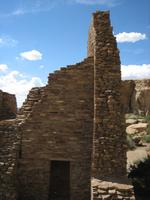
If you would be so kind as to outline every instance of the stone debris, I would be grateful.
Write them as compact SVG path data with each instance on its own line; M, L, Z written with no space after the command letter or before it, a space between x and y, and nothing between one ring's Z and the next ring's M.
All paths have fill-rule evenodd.
M133 186L127 184L123 184L111 182L104 181L96 179L92 179L93 196L93 200L135 200L133 189Z

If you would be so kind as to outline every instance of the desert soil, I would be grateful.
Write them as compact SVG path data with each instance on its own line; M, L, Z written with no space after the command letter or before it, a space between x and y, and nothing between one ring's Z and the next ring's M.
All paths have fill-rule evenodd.
M139 160L142 160L149 155L150 155L150 143L145 143L147 144L142 145L144 146L138 147L134 150L131 150L127 152L127 162L128 166Z

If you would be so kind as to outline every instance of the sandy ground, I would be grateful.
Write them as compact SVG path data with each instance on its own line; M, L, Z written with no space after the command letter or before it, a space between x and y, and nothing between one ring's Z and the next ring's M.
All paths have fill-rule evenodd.
M138 160L143 160L144 158L148 156L148 153L150 156L150 143L148 144L144 144L144 146L140 147L138 147L134 150L130 151L127 152L127 162L128 166L132 164Z

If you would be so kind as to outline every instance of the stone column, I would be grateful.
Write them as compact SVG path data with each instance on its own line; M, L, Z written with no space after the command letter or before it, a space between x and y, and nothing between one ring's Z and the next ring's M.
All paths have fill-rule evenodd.
M93 152L93 173L94 177L99 178L106 178L122 176L126 175L126 137L124 125L124 117L121 112L120 95L121 80L120 65L119 51L117 48L116 40L112 33L112 28L110 22L109 15L109 11L104 12L97 12L93 14L93 20L90 33L90 35L92 30L95 37L89 37L89 53L88 51L89 57L94 51L94 138L93 145L94 143Z

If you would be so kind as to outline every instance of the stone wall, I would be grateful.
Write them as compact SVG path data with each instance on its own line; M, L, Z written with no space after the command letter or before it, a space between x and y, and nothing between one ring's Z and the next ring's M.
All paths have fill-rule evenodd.
M95 33L96 35L93 23L93 19L92 18L91 24L89 30L88 39L88 43L87 56L89 57L93 56L94 58L94 47L95 43L94 45L95 41Z
M27 117L30 113L32 109L32 108L34 105L35 104L39 101L40 101L40 100L42 96L43 91L44 93L44 87L34 87L36 88L32 88L29 92L29 94L28 94L26 99L19 111L18 114L21 115L25 115Z
M15 120L9 120L5 121L1 121L0 124L0 200L16 200L17 196L17 179L16 174L17 160L17 156L19 141L19 135L17 126Z
M0 199L5 200L16 200L18 194L18 200L46 200L50 198L50 191L52 172L52 165L53 161L68 162L70 169L70 200L91 200L91 164L93 158L93 176L99 179L119 178L120 179L126 175L126 138L124 124L124 118L121 109L120 90L121 92L121 81L119 51L118 51L115 38L112 33L112 28L110 24L109 12L97 12L94 13L89 35L88 48L88 57L83 62L63 68L49 75L48 84L42 88L33 88L30 92L23 106L20 110L17 119L13 121L1 122L0 127L1 140L0 143L0 168L0 175L1 180L0 184ZM112 191L108 184L104 190L99 180L97 185L93 185L93 200L100 199L131 199L132 192L129 187L124 193L112 186ZM62 200L68 200L63 196L58 198ZM63 175L58 177L64 177Z
M0 91L0 120L2 120L14 118L16 117L17 109L16 99L15 95L4 92L1 89Z
M93 163L93 173L94 177L99 178L122 177L126 175L126 137L124 123L124 116L121 112L120 94L121 82L120 64L119 51L117 48L116 40L112 33L112 28L110 22L109 16L109 12L97 12L93 14L93 29L89 29L91 30L95 29L94 51L94 102L95 107L94 109L94 130Z
M48 199L49 193L49 181L51 177L51 172L50 168L52 160L66 161L70 161L70 194L71 200L91 200L91 165L93 122L93 104L94 90L93 86L94 81L93 64L93 58L88 58L82 62L72 66L69 66L49 75L48 85L44 89L41 97L39 101L33 105L30 113L22 126L21 154L19 161L18 175L19 181L19 199L38 200L44 200Z

